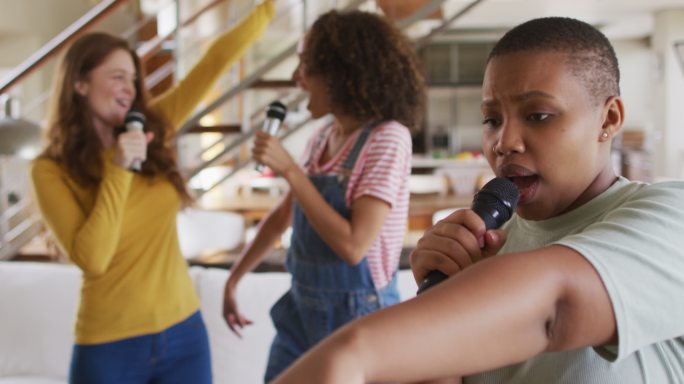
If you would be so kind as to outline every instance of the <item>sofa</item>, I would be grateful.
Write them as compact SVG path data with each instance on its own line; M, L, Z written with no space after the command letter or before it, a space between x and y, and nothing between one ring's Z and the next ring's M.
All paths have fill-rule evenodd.
M0 261L0 384L49 384L66 383L73 337L74 320L77 308L81 274L77 268L71 265L53 263ZM246 328L241 339L232 334L221 317L223 287L229 272L222 269L193 266L189 270L201 302L201 307L210 338L214 379L216 384L231 383L247 384L261 382L266 363L269 346L275 332L269 317L269 307L290 287L289 275L283 272L251 273L240 282L238 297L243 313L255 323ZM415 295L416 285L410 271L402 270L399 274L399 288L403 300Z

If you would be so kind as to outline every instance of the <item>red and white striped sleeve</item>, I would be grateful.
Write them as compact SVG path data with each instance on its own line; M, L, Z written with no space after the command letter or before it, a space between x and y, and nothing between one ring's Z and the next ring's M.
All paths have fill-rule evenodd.
M387 202L392 208L397 203L407 185L410 172L410 166L412 150L412 145L410 133L407 128L396 122L388 122L374 129L366 146L357 161L357 165L350 179L350 184L351 202L363 196L371 196Z

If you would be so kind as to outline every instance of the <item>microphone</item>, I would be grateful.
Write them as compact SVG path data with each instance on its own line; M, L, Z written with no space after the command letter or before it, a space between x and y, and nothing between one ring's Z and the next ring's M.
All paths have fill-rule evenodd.
M262 127L262 131L269 133L271 136L275 136L281 125L286 115L287 111L287 107L282 103L278 101L274 101L269 104L266 110L266 119L265 119ZM259 163L255 168L257 172L263 172L265 166Z
M125 127L128 132L142 132L143 130L146 119L144 114L142 112L131 110L126 114L124 122ZM142 164L140 159L134 159L129 168L132 171L138 172L141 170Z
M498 228L511 218L519 199L519 192L515 184L506 178L498 177L487 182L483 187L474 197L471 208L485 223L486 229L494 229ZM448 278L447 275L435 269L429 273L421 283L417 292L419 294Z

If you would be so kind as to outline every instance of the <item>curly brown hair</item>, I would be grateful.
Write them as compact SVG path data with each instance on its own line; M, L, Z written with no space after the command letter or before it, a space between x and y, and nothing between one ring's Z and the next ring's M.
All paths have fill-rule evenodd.
M185 187L185 182L178 169L173 148L173 130L165 118L148 108L148 95L143 83L144 73L138 56L123 39L104 33L90 33L81 37L72 44L60 64L55 81L48 120L48 144L42 155L61 163L76 182L85 187L96 187L101 182L103 165L100 153L104 149L95 129L93 113L86 99L76 91L75 86L78 80L83 80L113 52L117 50L124 50L132 56L136 71L135 85L136 95L132 108L146 114L145 131L154 133L154 137L147 147L147 159L142 166L141 174L151 180L159 176L166 177L173 185L184 204L189 204L192 199ZM123 133L124 127L117 127L115 134Z
M419 129L423 117L425 100L425 89L424 78L419 68L417 56L409 39L386 18L375 14L359 11L343 12L331 11L320 16L315 22L307 35L305 49L301 57L306 73L321 76L328 90L331 104L340 109L344 113L363 121L397 120L406 126L414 133Z

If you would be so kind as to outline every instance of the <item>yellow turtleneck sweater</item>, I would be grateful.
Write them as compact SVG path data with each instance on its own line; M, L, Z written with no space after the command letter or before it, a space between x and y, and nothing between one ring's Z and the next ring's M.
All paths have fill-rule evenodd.
M76 344L103 343L141 335L159 332L181 321L199 309L199 304L187 269L187 265L180 252L176 226L176 214L180 207L179 195L168 180L160 180L155 182L117 166L105 155L102 181L98 188L84 188L72 180L62 165L50 159L42 157L35 160L31 171L34 193L44 220L69 258L83 270L83 281L76 327ZM274 7L271 0L266 0L235 28L218 38L185 78L169 91L152 101L152 107L164 115L173 126L177 127L186 119L224 71L244 54L245 50L258 38L273 17Z

